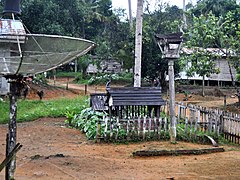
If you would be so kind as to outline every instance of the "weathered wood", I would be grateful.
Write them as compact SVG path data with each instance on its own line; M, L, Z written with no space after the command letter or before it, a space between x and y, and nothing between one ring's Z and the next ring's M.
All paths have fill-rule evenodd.
M112 100L112 106L130 105L131 106L141 106L149 105L154 106L152 105L159 106L164 105L165 103L161 96L161 88L159 87L126 87L122 88L113 88L109 89L107 94Z
M6 159L8 157L9 151L9 135L7 132L6 139ZM5 171L5 180L8 180L9 178L9 164L6 164ZM1 173L1 169L0 171Z
M108 123L108 117L106 117L104 116L105 129L104 130L104 138L106 142L107 137Z
M144 116L143 123L143 140L145 140L146 134L146 116Z
M211 153L224 152L224 149L222 148L206 148L204 149L198 149L180 150L145 150L133 152L133 155L134 157L139 156L143 157L144 156L148 156L146 157L153 156L171 156L176 155L174 156L185 155L194 155L207 154Z

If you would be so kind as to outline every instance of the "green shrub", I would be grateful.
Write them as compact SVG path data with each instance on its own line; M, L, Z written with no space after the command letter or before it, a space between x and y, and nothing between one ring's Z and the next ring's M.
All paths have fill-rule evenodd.
M85 133L88 139L92 139L96 138L96 134L97 124L98 120L103 119L103 118L106 114L103 112L99 112L95 111L90 108L85 108L87 109L83 109L80 114L74 115L74 117L71 113L69 117L69 113L68 115L68 120L65 122L68 122L70 126L74 127L80 130ZM104 129L102 128L101 128L102 130Z

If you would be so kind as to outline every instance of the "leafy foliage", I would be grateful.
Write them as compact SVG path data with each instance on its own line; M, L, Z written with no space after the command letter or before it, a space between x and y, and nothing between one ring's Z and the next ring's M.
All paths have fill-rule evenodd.
M111 83L115 83L122 84L120 83L127 84L125 83L131 84L132 82L132 73L122 73L120 74L110 74L112 75L106 74L100 74L97 76L93 77L89 80L89 84L106 84L110 79L111 81Z
M98 112L91 109L93 108L85 108L78 114L73 115L73 113L67 113L66 115L67 119L66 121L69 125L78 129L85 133L88 139L92 139L96 138L96 134L97 124L98 120L102 120L103 118L106 114L103 112Z

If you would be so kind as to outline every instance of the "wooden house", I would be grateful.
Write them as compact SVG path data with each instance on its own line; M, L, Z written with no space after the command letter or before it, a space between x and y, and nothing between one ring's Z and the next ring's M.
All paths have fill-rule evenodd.
M236 79L236 73L237 75L236 69L232 66L229 68L228 62L226 58L226 55L218 49L213 48L209 48L208 51L210 51L214 53L218 53L219 54L221 58L217 59L215 63L217 68L219 68L220 72L221 73L215 74L211 74L210 77L205 77L206 82L205 80L206 85L219 85L217 86L231 85L232 82L230 70L231 67L232 74L235 81ZM196 83L201 84L202 82L202 77L201 77L196 74L195 75L191 77L187 76L186 70L191 66L191 62L189 62L187 66L184 70L179 73L179 77L176 78L176 80L188 80L195 84ZM182 52L186 54L190 54L193 52L192 50L187 48L183 48L182 51Z

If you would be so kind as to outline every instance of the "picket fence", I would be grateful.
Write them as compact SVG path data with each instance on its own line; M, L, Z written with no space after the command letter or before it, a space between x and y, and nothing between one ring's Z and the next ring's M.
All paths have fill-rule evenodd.
M168 104L161 107L161 111L167 116L157 115L153 112L149 113L141 113L136 116L132 115L134 112L125 113L125 116L114 116L110 118L109 116L104 117L104 119L98 121L97 130L97 139L102 139L106 141L136 140L163 139L169 139L169 130L170 126L169 111ZM213 109L180 102L175 105L177 132L183 134L187 137L196 137L198 132L202 132L208 134L222 135L228 140L236 144L240 144L240 115L234 113L228 112L218 109ZM149 107L143 107L146 109Z

